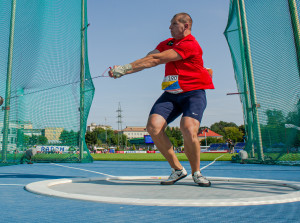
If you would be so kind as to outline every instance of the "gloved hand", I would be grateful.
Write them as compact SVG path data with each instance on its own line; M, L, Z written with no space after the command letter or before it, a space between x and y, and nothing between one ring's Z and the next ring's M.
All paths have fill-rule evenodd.
M127 74L127 72L132 70L132 65L130 64L125 64L127 65L118 66L114 66L114 68L109 71L109 76L115 78L119 78Z

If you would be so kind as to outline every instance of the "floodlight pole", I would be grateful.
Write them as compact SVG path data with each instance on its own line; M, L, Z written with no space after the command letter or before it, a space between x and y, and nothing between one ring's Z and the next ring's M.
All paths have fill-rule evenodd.
M6 83L5 104L4 111L3 132L2 153L2 162L5 163L7 162L7 157L8 137L9 124L10 108L11 87L12 73L13 54L14 40L15 23L16 5L16 0L12 0L11 11L10 31L9 42L8 56L7 75Z
M253 129L252 120L249 118L252 116L251 105L249 99L249 89L246 64L245 59L245 52L243 39L243 35L241 21L240 5L238 1L237 0L237 5L236 9L238 17L237 21L238 23L238 31L240 43L241 58L242 66L242 72L244 83L244 91L245 105L247 125L247 141L249 146L250 144L251 156L253 159L254 155L254 146Z
M81 67L80 78L80 125L79 145L79 159L80 163L83 160L84 144L85 137L84 132L85 134L84 123L84 107L85 79L85 34L86 30L85 23L85 0L82 0L81 3L81 56L80 65Z
M291 18L295 43L297 58L299 74L300 76L300 30L299 19L298 15L297 8L296 0L288 0L289 4L289 7Z
M253 121L253 126L255 129L254 133L256 140L257 144L256 145L258 149L258 156L259 160L263 162L264 158L262 142L260 125L259 121L258 112L257 110L259 106L257 102L255 84L254 76L253 72L252 61L250 44L248 30L246 13L244 0L236 0L239 1L239 6L242 26L244 49L246 66L249 84L249 90L252 107Z

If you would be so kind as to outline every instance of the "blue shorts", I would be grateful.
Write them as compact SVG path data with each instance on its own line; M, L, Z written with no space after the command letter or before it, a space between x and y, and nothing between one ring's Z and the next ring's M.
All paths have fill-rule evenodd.
M173 94L166 92L163 93L155 103L151 109L150 114L159 114L165 119L168 124L175 120L179 116L182 114L182 117L191 117L197 120L201 123L202 117L207 104L205 90L195 90L187 92L178 94Z

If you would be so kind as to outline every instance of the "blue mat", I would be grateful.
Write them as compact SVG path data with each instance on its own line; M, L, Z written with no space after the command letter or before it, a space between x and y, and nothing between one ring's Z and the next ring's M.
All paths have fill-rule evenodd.
M271 205L254 206L232 207L162 207L123 205L98 203L41 196L27 192L23 188L26 184L37 181L52 179L82 177L101 177L101 175L76 169L65 168L51 164L37 164L29 165L22 165L0 167L0 198L1 222L98 222L299 222L299 218L300 202ZM228 177L251 178L296 181L300 181L300 166L278 166L237 164L233 164L229 162L217 162L202 171L205 176L218 177ZM94 171L117 176L138 176L169 175L170 171L168 164L164 162L103 161L86 164L63 164L61 165ZM188 162L182 162L185 168L190 172L190 170ZM202 167L206 165L210 162L201 162Z

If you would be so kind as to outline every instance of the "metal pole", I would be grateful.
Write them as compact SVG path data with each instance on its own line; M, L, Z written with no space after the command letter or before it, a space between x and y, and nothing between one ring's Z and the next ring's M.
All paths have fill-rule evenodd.
M9 125L10 105L11 90L12 70L13 56L14 38L15 22L16 4L16 0L12 0L11 12L10 31L8 57L7 75L6 84L5 104L4 111L5 111L4 116L3 136L2 151L2 162L5 163L7 162L7 156L8 136Z
M85 78L85 0L82 0L81 3L81 57L80 64L81 68L80 77L80 129L79 150L80 148L79 156L79 160L82 161L83 160L84 144L84 131L85 133L84 126L84 98Z
M246 13L244 0L239 0L240 8L241 20L242 24L243 38L245 48L245 59L249 84L249 91L252 104L253 124L253 126L255 130L254 132L257 144L258 152L258 157L260 161L264 161L263 147L262 144L261 131L259 121L258 112L257 110L259 106L257 103L255 84L254 76L253 72L252 61L250 44L248 30Z
M289 8L291 16L291 20L293 29L295 44L298 64L299 76L300 74L300 30L299 19L298 15L297 8L296 0L288 0L289 4Z
M247 128L248 140L247 138L249 144L248 145L250 144L251 150L251 156L253 159L254 155L254 148L253 129L252 120L249 118L252 116L251 112L251 105L249 99L249 86L247 74L247 70L245 60L245 53L243 37L242 27L241 22L240 5L238 1L237 0L237 5L236 9L238 17L237 21L238 23L239 36L241 52L241 58L242 66L243 72L242 70L243 75L244 85L244 92L246 111Z
M105 118L105 142L107 146L107 130L106 117Z

